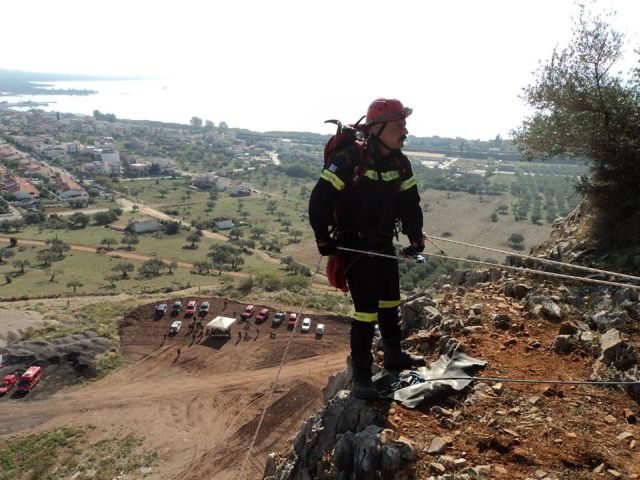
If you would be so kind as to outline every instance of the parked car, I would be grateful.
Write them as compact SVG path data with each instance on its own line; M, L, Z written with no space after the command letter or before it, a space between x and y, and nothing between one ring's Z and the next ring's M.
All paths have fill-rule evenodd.
M247 321L251 318L253 314L255 309L254 305L249 304L251 305L247 305L245 309L241 315L241 320Z
M171 314L174 315L178 315L180 312L182 307L182 303L180 300L176 300L173 304Z
M297 314L295 313L291 313L289 317L288 324L288 329L292 329L295 327L297 319Z
M42 366L30 366L20 377L20 379L17 385L17 391L22 392L30 392L40 380L42 375Z
M172 323L169 330L171 332L169 333L174 333L174 334L179 332L182 324L182 321L177 320Z
M301 332L309 332L309 331L311 327L311 319L309 318L304 318L304 319L301 326Z
M325 331L325 325L322 323L318 323L316 329L316 334L317 336L321 336L324 335Z
M193 300L190 300L187 305L187 307L185 311L185 316L190 316L195 314L197 307L197 301Z
M0 395L3 395L7 393L13 388L14 388L17 382L17 376L12 374L8 375L5 375L5 376L0 384Z
M258 323L264 322L268 317L270 312L271 311L267 308L262 308L264 309L261 309L256 318L255 322Z
M168 307L166 303L160 303L162 304L158 304L155 309L155 314L158 316L163 316L166 312Z
M207 301L205 301L200 305L199 314L202 316L206 315L208 313L209 309L209 302Z
M272 326L279 326L283 321L285 317L285 312L281 311L278 311L274 316L272 320Z

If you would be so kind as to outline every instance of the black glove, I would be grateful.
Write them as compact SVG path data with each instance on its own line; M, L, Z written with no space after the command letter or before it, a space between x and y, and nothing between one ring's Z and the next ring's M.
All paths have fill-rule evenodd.
M423 237L419 237L419 238L411 240L411 246L413 250L417 253L423 252L425 248L425 243Z
M328 237L330 238L316 240L318 250L321 256L329 256L334 255L338 253L337 247L337 243L335 239Z

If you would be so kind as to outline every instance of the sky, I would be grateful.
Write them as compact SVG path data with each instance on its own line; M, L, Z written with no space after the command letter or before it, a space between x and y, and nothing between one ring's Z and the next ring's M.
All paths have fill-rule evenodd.
M223 2L200 0L34 0L1 4L4 46L0 55L0 68L66 73L157 77L200 84L220 96L220 116L235 119L234 126L263 130L300 130L330 133L321 121L333 117L351 123L365 113L368 104L377 97L397 98L415 110L407 125L413 135L490 139L499 134L506 139L529 112L519 96L523 88L532 82L540 62L549 59L555 47L564 47L569 41L573 14L577 16L578 6L570 0L450 0L340 1L238 0ZM640 3L632 0L600 1L594 5L596 10L611 9L619 12L613 26L625 33L631 45L639 45ZM630 47L626 65L637 60ZM215 110L218 97L212 93L209 101Z

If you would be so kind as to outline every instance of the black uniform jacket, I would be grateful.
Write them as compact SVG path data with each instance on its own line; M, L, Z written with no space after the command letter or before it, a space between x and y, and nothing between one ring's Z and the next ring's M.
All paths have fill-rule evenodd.
M395 231L396 219L401 219L402 231L412 241L420 240L422 234L423 218L420 206L420 199L410 162L406 156L399 151L395 151L387 156L372 155L366 148L361 158L361 148L354 144L336 155L332 163L325 168L311 194L309 209L309 219L317 240L328 239L330 226L337 225L339 243L349 247L373 250L387 249L392 246Z

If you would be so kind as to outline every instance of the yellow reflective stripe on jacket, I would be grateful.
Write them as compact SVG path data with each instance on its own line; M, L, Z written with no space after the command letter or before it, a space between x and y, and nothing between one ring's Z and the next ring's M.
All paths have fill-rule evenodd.
M372 180L376 181L381 178L384 181L392 181L398 179L400 176L397 171L391 171L379 172L375 170L367 170L364 174L364 176Z
M379 179L378 172L374 170L367 170L364 175L365 176L370 179L376 181Z
M399 299L397 300L380 300L379 303L379 308L391 308L396 307L400 305L401 301Z
M345 186L345 184L339 177L329 170L325 169L319 177L327 181L333 185L337 190L341 191Z
M411 177L404 181L402 183L400 187L400 191L403 191L408 189L416 185L416 181L415 176L412 175Z
M376 322L378 319L378 313L376 312L372 313L362 312L355 312L354 317L356 320L364 322Z
M382 172L381 175L383 181L392 181L398 179L400 176L398 172L394 170L395 171L390 171Z

